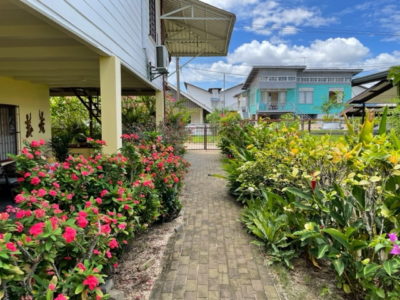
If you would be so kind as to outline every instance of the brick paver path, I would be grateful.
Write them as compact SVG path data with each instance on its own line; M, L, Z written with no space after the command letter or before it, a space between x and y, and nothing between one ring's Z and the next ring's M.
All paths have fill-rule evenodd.
M271 300L280 299L258 249L250 243L252 239L238 221L241 207L228 195L226 188L226 182L222 179L210 176L208 174L223 174L220 165L220 155L218 151L198 151L189 151L186 157L192 165L189 173L185 181L185 188L183 192L184 210L184 225L177 235L175 243L171 248L167 264L160 279L156 284L151 299L266 299Z

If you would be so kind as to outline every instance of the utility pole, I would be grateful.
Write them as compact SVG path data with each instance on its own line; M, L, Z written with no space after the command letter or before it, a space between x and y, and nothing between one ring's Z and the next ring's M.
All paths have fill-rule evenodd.
M226 103L224 102L226 101L225 94L225 90L226 78L226 74L224 71L223 76L223 94L224 92L223 97L223 110L225 110Z
M176 101L179 102L180 100L180 72L179 61L179 57L176 57L176 72L177 88L177 92Z

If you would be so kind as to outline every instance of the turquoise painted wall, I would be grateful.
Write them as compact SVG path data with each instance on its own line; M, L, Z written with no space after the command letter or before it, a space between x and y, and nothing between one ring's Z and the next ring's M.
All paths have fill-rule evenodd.
M329 88L338 88L343 89L344 93L344 98L342 102L342 106L338 108L334 109L329 113L336 114L343 110L345 102L351 98L352 91L350 86L345 84L335 84L323 85L301 84L297 84L297 92L299 93L300 88L314 88L313 97L313 104L302 104L298 103L298 98L296 105L296 113L301 114L323 114L320 107L321 107L323 103L327 101L329 97Z
M323 103L328 100L329 94L329 88L340 88L344 90L343 106L334 110L329 113L336 114L343 110L345 104L351 97L352 91L350 85L342 84L317 85L307 84L297 84L296 89L291 89L287 90L286 97L286 104L284 108L285 111L294 111L298 114L323 114L320 108ZM251 88L249 95L249 111L250 115L255 115L258 109L263 110L265 105L264 106L262 102L261 89ZM298 98L300 88L313 88L313 104L300 104Z

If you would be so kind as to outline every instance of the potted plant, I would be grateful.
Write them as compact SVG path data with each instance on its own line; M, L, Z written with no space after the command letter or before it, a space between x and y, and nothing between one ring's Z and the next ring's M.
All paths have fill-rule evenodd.
M342 103L337 102L336 96L335 98L330 98L323 103L320 108L320 109L324 114L323 118L322 129L326 129L330 130L337 129L341 129L340 126L340 122L334 120L336 115L332 114L331 115L332 110L342 107Z

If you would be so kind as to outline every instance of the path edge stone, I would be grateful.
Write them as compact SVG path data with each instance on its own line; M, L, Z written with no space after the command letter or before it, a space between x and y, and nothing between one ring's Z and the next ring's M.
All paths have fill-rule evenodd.
M162 288L162 279L164 272L164 271L168 266L168 265L171 261L171 257L173 254L173 252L176 240L178 233L180 233L181 232L184 225L184 210L183 208L177 218L182 218L182 222L175 227L173 232L169 238L166 246L164 250L161 255L161 262L160 260L161 270L160 272L157 276L155 280L148 299L154 299L154 298L159 290L160 292Z

